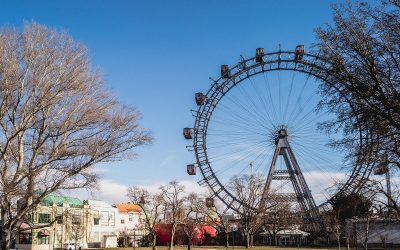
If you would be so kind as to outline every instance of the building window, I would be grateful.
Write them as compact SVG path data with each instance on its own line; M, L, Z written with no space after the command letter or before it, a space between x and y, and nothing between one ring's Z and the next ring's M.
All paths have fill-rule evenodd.
M34 217L33 213L29 213L31 214L28 214L28 221L33 222L34 222Z
M78 225L81 224L81 218L80 214L73 214L72 217L72 224Z
M110 212L109 226L115 226L115 216L114 212Z
M124 224L125 223L124 219L121 219L121 224Z
M31 244L32 242L32 234L30 233L25 233L23 232L19 234L19 244Z
M94 218L94 220L93 224L95 225L99 225L99 223L100 219L98 218Z
M129 217L129 221L132 222L133 220L133 218L131 217Z
M47 244L45 245L49 244L49 236L39 236L38 239L38 244L42 245Z
M61 215L57 215L56 218L57 224L63 224L63 216Z
M37 222L42 223L49 223L50 221L50 214L43 213L39 213L39 221Z

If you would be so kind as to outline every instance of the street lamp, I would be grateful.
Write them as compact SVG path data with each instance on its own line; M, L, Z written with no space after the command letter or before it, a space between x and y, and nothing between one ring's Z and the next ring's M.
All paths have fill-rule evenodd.
M234 242L235 244L234 237L234 233L237 229L237 226L235 225L231 225L232 239L232 250L234 250Z

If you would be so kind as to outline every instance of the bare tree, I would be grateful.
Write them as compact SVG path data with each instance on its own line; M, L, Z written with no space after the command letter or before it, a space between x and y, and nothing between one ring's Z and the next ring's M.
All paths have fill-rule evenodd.
M365 247L367 247L368 231L371 213L372 203L374 193L366 193L363 195L355 193L349 194L342 193L338 193L328 201L332 206L332 211L330 212L332 225L334 230L337 237L339 249L340 247L340 242L344 232L346 221L347 219L358 218L366 220L366 227L364 240L365 244Z
M165 207L165 212L168 216L168 221L171 225L171 238L170 242L169 249L173 249L174 243L174 238L177 226L183 219L183 213L184 191L184 186L180 184L175 180L170 182L166 185L160 187L164 201Z
M281 231L286 229L290 229L294 227L303 223L301 212L297 211L293 208L289 202L279 201L272 201L271 208L266 212L265 219L265 229L269 232L270 236L274 239L274 244L276 245L278 244L277 239L277 234Z
M2 227L1 249L10 249L11 235L16 232L22 221L26 220L26 216L45 196L58 190L92 187L98 177L91 169L96 163L119 160L133 155L134 148L147 143L151 140L149 133L142 129L138 123L140 116L137 110L121 105L104 85L101 75L91 68L87 49L81 44L73 40L68 34L47 28L36 23L26 24L22 32L16 29L3 29L0 33L0 204ZM17 209L14 214L12 208L18 200L22 200Z
M327 231L333 234L337 242L338 246L338 250L342 249L341 248L341 242L342 236L344 232L344 226L340 220L339 219L339 215L340 211L331 210L324 212L322 215L327 226Z
M156 250L157 235L155 229L155 225L159 222L159 217L164 208L164 201L161 192L156 193L151 195L146 189L133 186L128 188L128 192L127 195L133 203L138 204L141 208L145 216L145 228L149 233L151 237L153 250Z
M204 206L202 212L205 219L206 223L214 228L218 231L218 234L223 233L225 238L225 247L228 248L229 246L229 231L232 224L232 222L226 212L228 210L225 204L215 204L213 200L213 202L212 207L210 207ZM212 197L213 197L213 193L209 193L206 199ZM209 211L211 210L212 212Z
M336 114L336 118L321 124L321 128L334 133L341 131L344 138L336 141L331 145L343 149L348 153L347 158L353 165L370 169L383 164L400 167L400 90L399 86L400 78L400 9L398 1L388 1L382 0L374 6L364 3L347 1L346 3L333 8L333 15L334 25L316 29L317 37L316 48L321 59L319 67L316 67L314 73L326 80L322 82L320 90L325 97L321 103L321 107L325 107L331 112Z
M74 223L73 225L72 223L71 229L70 240L71 238L74 243L74 246L75 250L83 248L82 247L82 245L80 244L83 238L84 234L84 226L81 224Z
M380 213L384 212L386 217L393 217L399 219L400 217L400 206L399 208L400 200L400 186L396 183L392 188L391 192L388 192L387 187L384 187L381 181L374 180L368 179L365 184L363 188L364 192L367 192L373 194L372 197L374 197L373 203L378 205L380 207L385 209L387 211L379 211ZM378 209L381 210L383 209Z
M191 192L186 198L184 204L184 208L185 212L183 220L183 228L184 232L188 239L188 250L191 250L191 246L193 238L201 229L201 224L204 223L205 216L204 215L204 211L206 207L205 201L196 194Z
M264 223L265 210L264 208L260 209L262 193L263 193L265 181L261 176L255 175L242 175L240 176L234 176L230 181L229 185L235 196L241 203L246 204L235 209L239 212L241 223L241 227L246 238L246 248L249 248L253 246L253 237L255 233L259 230Z

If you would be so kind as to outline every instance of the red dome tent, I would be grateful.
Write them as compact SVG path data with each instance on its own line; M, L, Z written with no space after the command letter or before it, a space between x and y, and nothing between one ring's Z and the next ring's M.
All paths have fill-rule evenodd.
M192 244L203 244L205 240L205 236L207 235L211 238L215 238L217 236L217 232L215 228L209 225L203 224L199 225L199 229L198 231L194 233L194 236L192 240ZM171 231L172 225L170 224L158 224L154 226L157 237L157 242L160 244L166 244L170 242L171 236ZM187 244L187 239L183 229L183 224L179 224L176 229L174 243L183 244Z

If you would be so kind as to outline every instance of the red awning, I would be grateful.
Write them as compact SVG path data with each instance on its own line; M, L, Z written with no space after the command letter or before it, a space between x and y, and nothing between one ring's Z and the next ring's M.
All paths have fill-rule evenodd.
M49 236L50 234L48 230L44 229L43 229L39 231L38 235L41 236Z
M21 223L20 228L20 229L25 230L29 230L30 229L30 225L26 223Z

